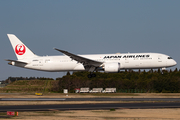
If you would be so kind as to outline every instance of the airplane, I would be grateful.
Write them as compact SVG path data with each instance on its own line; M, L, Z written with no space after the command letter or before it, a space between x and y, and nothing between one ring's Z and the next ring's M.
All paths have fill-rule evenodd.
M36 70L52 72L76 71L89 71L88 78L96 77L96 75L93 71L103 71L107 73L116 73L121 71L119 70L138 69L155 69L160 68L164 70L169 67L175 66L177 64L175 60L174 60L169 56L164 54L156 53L126 53L120 54L122 53L112 54L100 54L82 55L78 55L62 50L55 48L54 49L64 54L65 55L53 56L39 56L35 54L23 43L13 34L7 34L17 58L17 60L12 60L8 59L5 61L9 61L9 65Z

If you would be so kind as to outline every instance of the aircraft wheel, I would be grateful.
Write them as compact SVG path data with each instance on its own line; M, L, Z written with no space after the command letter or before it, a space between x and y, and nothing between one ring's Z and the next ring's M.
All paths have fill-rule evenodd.
M88 74L87 78L88 77L89 78L96 77L96 74Z
M92 74L92 77L96 77L96 74Z
M92 78L92 75L90 74L89 73L87 77L89 78Z

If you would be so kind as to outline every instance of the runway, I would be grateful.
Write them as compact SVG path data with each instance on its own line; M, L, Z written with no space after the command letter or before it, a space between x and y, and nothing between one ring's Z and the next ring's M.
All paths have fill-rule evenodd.
M168 102L166 101L171 102L180 102L180 98L112 98L99 97L95 98L0 98L0 101L155 101Z
M0 112L13 111L42 111L59 110L91 110L108 109L141 109L147 109L164 108L180 108L180 102L163 102L161 103L157 102L155 103L107 103L89 104L68 104L50 105L27 105L9 106L0 106Z
M15 105L5 106L0 106L0 112L9 111L40 111L59 110L88 110L107 109L112 109L110 108L119 109L139 109L166 108L180 108L180 98L1 98L0 101L136 101L140 103L104 103L78 104L65 104L47 105L19 105L13 106Z

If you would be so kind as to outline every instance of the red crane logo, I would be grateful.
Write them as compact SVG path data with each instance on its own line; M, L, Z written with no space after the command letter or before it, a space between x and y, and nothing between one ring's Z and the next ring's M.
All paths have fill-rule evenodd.
M22 44L18 44L17 46L16 44L15 50L16 54L21 55L23 55L25 53L26 49L24 45Z

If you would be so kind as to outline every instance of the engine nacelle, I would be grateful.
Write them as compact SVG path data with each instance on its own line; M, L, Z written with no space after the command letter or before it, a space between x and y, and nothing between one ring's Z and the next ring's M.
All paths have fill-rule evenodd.
M112 62L114 63L105 63L104 66L104 71L108 73L110 72L114 72L115 73L120 71L120 63L116 62Z

